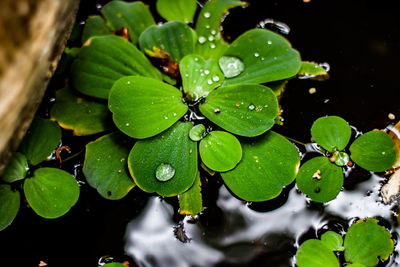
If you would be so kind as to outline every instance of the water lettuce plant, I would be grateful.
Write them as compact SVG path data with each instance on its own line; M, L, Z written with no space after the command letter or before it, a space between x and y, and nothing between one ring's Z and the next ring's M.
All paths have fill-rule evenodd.
M2 230L12 223L18 212L21 204L21 195L24 195L30 207L40 216L46 218L56 218L65 214L77 202L79 195L79 187L77 182L74 177L67 172L57 168L43 167L38 167L38 165L47 159L54 151L59 144L61 139L61 131L59 127L55 122L36 117L30 127L19 148L4 171L0 183L0 230Z
M230 44L224 41L220 28L223 15L228 9L246 4L236 0L213 0L206 3L198 14L194 29L187 25L194 19L196 1L168 1L169 9L165 9L166 1L158 1L157 10L168 22L156 25L148 7L140 2L127 3L113 0L101 9L102 16L94 16L87 19L82 38L83 45L71 67L71 86L57 92L57 100L51 112L52 119L58 121L61 127L73 130L77 136L115 130L113 123L121 133L112 132L87 145L85 161L83 171L89 184L97 189L102 196L109 199L118 199L124 196L136 185L144 191L165 196L180 196L181 212L193 215L201 211L201 203L199 165L210 171L219 171L225 183L234 194L247 201L264 201L278 196L284 186L294 181L300 161L297 149L284 137L270 130L278 119L279 109L277 97L286 80L299 74L302 64L299 54L284 37L265 29L255 29L247 31ZM323 71L315 68L317 74Z
M351 129L348 123L342 118L335 116L328 116L317 119L312 126L311 131L311 135L315 142L318 143L323 150L324 156L315 157L303 164L300 169L296 179L297 186L301 191L309 196L314 202L326 202L336 198L342 187L344 178L343 175L342 166L346 166L352 160L361 167L369 171L380 172L390 169L396 161L396 153L393 141L387 133L380 131L370 131L356 138L349 148L349 153L344 151L350 140L351 134Z
M349 266L358 267L369 267L376 266L380 260L387 260L394 249L394 243L391 234L382 226L378 225L378 220L371 218L356 221L348 230L343 243L343 239L341 235L332 231L328 231L322 235L320 240L316 239L310 239L301 244L296 255L297 266L302 267L337 267L341 266L335 252L344 252L344 257Z

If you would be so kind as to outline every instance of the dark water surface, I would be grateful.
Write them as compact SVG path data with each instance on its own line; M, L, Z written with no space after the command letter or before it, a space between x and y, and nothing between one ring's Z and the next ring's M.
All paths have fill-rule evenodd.
M71 171L76 170L78 179L82 180L81 195L77 205L64 217L54 220L46 220L38 216L24 204L13 224L0 233L0 266L37 266L41 259L51 266L97 266L97 262L102 256L109 255L119 261L128 260L135 266L293 266L293 257L299 244L307 239L319 236L328 229L343 233L356 218L377 217L397 238L396 205L385 206L381 202L379 191L384 178L356 168L345 180L345 190L339 194L338 198L325 205L311 203L291 185L277 199L262 203L246 203L231 196L218 177L208 177L208 183L203 187L205 211L195 221L177 214L177 199L161 199L147 194L135 188L124 199L117 201L105 200L84 182L79 166L83 161L82 156L73 161L65 163L63 167ZM256 27L259 22L268 19L283 22L291 28L287 37L295 48L299 50L303 59L330 63L330 79L323 82L308 80L291 80L281 100L283 110L284 126L276 126L273 130L303 142L310 141L310 128L314 120L321 116L330 115L340 115L360 131L364 132L377 128L383 128L394 122L388 119L388 114L392 113L400 120L399 90L400 84L399 66L400 58L400 25L394 1L333 1L311 0L310 4L298 0L282 0L278 1L252 0L246 9L237 8L224 20L224 33L233 39L246 30ZM69 133L64 133L64 145L70 146L74 153L79 152L88 138L72 138ZM96 13L96 1L82 0L80 18ZM176 239L173 227L179 227L180 222L191 242L183 243ZM400 266L399 248L396 244L396 251L389 261L380 266ZM308 90L313 87L318 91L311 95ZM50 90L56 89L56 80ZM49 98L55 93L48 92ZM155 1L143 1L151 4ZM43 114L47 107L42 107Z

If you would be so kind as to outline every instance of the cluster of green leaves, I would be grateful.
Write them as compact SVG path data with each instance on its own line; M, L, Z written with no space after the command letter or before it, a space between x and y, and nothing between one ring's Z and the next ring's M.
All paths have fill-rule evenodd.
M381 172L391 168L395 162L396 158L396 153L393 142L389 135L381 131L370 131L358 137L351 145L349 149L350 155L344 151L349 142L351 135L351 128L345 120L336 116L329 116L317 119L312 126L311 131L312 138L325 150L330 157L324 156L316 157L304 163L301 167L297 176L296 181L298 187L301 191L309 196L313 201L320 202L326 202L335 198L342 188L344 179L343 175L342 166L347 165L351 158L357 165L367 170L377 172Z
M87 145L83 171L89 184L98 190L103 197L110 199L121 199L136 185L144 191L165 196L179 196L182 213L194 215L201 211L201 200L199 166L220 173L225 183L234 194L247 201L265 201L278 196L284 186L294 181L300 162L298 151L286 138L270 130L279 116L277 95L287 79L299 74L309 73L313 75L326 74L323 69L312 63L302 62L298 53L284 37L265 29L255 29L247 31L230 44L223 40L220 28L222 17L228 9L246 4L237 0L212 0L207 2L199 13L194 29L187 24L193 20L197 6L196 1L167 1L159 0L156 7L160 15L169 22L157 26L147 6L140 2L111 1L101 9L101 16L88 17L82 36L82 46L71 67L71 86L59 91L50 116L64 128L73 130L75 135L86 135L113 130L113 123L121 132L112 132ZM192 118L204 116L215 125L213 131ZM178 76L169 76L173 63L179 66ZM115 34L123 28L129 33L122 37ZM163 73L155 63L162 65Z
M32 123L18 150L14 155L10 162L7 166L1 178L0 187L0 231L10 225L18 213L21 203L21 193L23 192L30 207L39 215L45 218L56 218L65 214L77 202L79 195L79 187L77 182L73 176L62 170L55 168L42 167L40 168L35 167L44 161L49 157L59 144L61 139L61 131L57 123L36 117Z
M344 257L349 266L356 267L372 267L377 265L380 260L387 260L393 251L394 247L394 243L389 232L382 226L378 225L378 220L369 218L363 220L359 220L350 227L343 242L342 236L332 231L328 231L321 236L321 240L315 239L311 239L304 242L299 248L297 252L296 257L298 267L337 267L341 266L335 252L340 252L344 251Z

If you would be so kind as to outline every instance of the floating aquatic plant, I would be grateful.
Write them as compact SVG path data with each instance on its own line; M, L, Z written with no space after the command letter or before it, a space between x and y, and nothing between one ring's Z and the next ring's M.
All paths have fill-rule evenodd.
M317 119L312 126L311 131L312 138L325 150L327 156L321 156L313 158L302 165L297 176L296 181L298 187L301 191L309 196L313 201L320 202L326 202L335 198L342 188L344 179L343 175L342 166L345 166L352 160L361 167L370 171L381 172L390 169L396 161L396 153L393 142L387 133L380 131L370 131L360 136L351 144L349 149L350 153L343 151L347 146L350 140L351 134L351 128L345 120L336 116L329 116Z
M334 252L340 252L344 251L344 257L349 266L358 267L372 267L377 265L380 260L387 260L394 249L394 243L389 232L382 226L378 225L378 220L371 218L368 218L358 221L351 225L344 239L344 243L341 235L332 231L328 231L321 236L321 240L315 239L311 239L304 242L299 248L296 255L297 265L300 267L337 267L341 266L337 257Z
M87 145L84 172L89 184L96 188L102 196L111 199L121 198L135 185L147 192L154 192L163 196L180 196L181 212L194 215L201 210L199 165L210 171L220 171L225 184L239 197L248 201L262 201L277 197L284 186L290 184L295 178L300 161L297 150L286 138L270 130L278 117L278 101L276 97L285 80L298 74L302 64L299 54L284 37L265 29L255 29L247 31L230 44L224 41L220 29L222 17L229 8L245 5L239 0L213 0L206 3L198 15L194 30L187 24L193 21L195 1L168 1L168 10L164 9L167 1L157 1L157 10L168 22L157 25L147 7L140 2L128 3L114 0L101 9L102 16L91 16L86 22L82 38L83 45L72 66L71 75L71 86L79 92L66 88L57 93L57 101L51 113L52 118L78 135L92 134L112 129L107 108L111 111L113 124L123 133L111 133Z
M65 171L56 168L42 167L36 167L49 157L59 144L61 139L61 131L58 125L54 122L36 117L30 127L19 148L4 171L0 183L0 230L2 230L12 223L18 212L21 204L20 198L23 193L30 207L40 216L46 218L56 218L65 214L77 202L79 195L79 187L77 182L74 177Z

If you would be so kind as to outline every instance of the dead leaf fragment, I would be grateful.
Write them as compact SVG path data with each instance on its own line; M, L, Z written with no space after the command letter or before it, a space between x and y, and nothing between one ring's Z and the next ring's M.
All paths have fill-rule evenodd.
M390 178L387 184L384 185L381 189L381 193L384 203L386 204L390 203L393 198L400 194L400 171L396 171Z
M46 262L42 261L40 261L38 265L40 267L47 266L48 264Z

